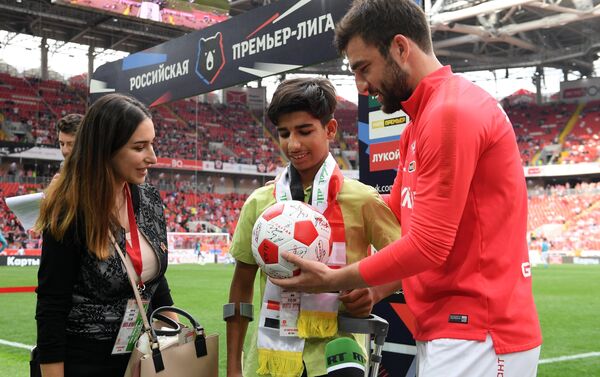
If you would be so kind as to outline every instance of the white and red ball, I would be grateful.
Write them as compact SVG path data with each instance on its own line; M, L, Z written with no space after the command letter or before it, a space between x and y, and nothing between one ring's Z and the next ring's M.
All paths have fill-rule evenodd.
M299 201L284 201L279 202L268 208L260 215L254 226L252 234L252 250L254 258L261 269L269 276L277 278L289 278L299 273L297 266L281 258L281 251L292 253L305 259L323 262L327 262L331 247L331 228L326 218L307 204Z

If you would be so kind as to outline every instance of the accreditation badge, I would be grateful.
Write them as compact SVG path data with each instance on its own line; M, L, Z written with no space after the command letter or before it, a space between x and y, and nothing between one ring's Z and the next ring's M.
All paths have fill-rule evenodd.
M112 351L112 355L129 353L133 350L143 328L143 321L139 311L139 308L135 299L128 299L123 319ZM148 307L148 300L142 300L145 311Z
M298 325L297 325L300 308L300 293L282 290L281 295L280 318L280 336L285 337L298 337Z

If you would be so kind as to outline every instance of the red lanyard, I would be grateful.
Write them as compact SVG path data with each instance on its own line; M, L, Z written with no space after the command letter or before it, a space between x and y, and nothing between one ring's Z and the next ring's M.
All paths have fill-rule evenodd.
M143 268L140 244L138 232L138 229L135 218L134 213L129 185L126 183L124 187L124 193L127 204L127 210L130 229L131 243L126 239L126 249L134 268L139 278L139 282L138 285L143 286L143 282L141 276Z

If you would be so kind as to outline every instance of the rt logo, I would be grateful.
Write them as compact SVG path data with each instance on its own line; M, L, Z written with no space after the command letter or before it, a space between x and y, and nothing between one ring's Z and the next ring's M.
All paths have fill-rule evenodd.
M225 59L223 45L222 34L218 31L215 35L209 38L200 38L198 45L198 50L197 59L195 67L195 71L199 78L208 85L213 83L220 73L225 64Z

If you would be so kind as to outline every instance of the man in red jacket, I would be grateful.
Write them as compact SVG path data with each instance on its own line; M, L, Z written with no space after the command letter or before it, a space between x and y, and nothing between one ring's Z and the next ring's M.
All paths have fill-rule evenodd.
M301 267L303 273L293 278L273 281L284 288L312 292L319 292L379 285L402 279L407 302L417 320L416 333L419 376L481 376L528 377L536 375L541 342L541 332L532 294L531 277L526 238L527 206L526 185L514 131L508 118L497 102L480 88L440 64L433 52L430 30L424 12L411 0L356 0L336 29L336 43L339 50L347 55L359 90L377 96L383 111L390 113L402 109L412 118L401 138L398 172L387 203L401 222L403 237L368 258L339 270L331 270L319 263L304 261L292 254L286 257Z

